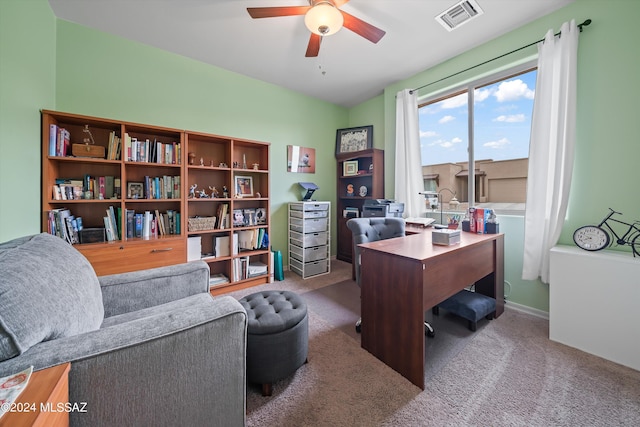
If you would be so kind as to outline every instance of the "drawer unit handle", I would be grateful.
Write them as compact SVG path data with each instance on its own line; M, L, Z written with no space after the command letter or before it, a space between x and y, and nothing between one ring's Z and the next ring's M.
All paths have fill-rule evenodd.
M151 253L164 252L165 252L173 250L173 248L169 247L170 248L156 249L152 249Z

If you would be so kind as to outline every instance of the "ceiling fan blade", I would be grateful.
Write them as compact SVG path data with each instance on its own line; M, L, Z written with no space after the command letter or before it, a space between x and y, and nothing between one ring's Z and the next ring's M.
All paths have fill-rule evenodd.
M341 12L344 18L344 27L365 38L373 43L377 43L386 33L386 32L358 18L343 11Z
M333 0L334 5L339 8L340 7L345 4L349 2L351 0Z
M305 56L306 57L317 57L319 53L320 45L322 38L322 37L316 34L312 33L311 34Z
M310 8L310 6L296 6L288 7L262 7L246 8L251 17L255 19L260 18L279 17L283 16L287 16L304 15Z

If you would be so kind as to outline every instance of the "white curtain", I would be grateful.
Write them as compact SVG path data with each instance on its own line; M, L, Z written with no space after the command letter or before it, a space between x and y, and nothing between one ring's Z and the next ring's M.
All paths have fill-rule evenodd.
M395 173L395 198L396 202L404 203L404 217L416 217L421 216L425 210L425 203L424 196L419 193L424 191L421 161L417 97L409 88L396 93L396 140Z
M549 30L544 41L539 44L538 72L532 122L527 187L524 239L523 279L533 280L539 277L545 283L549 283L549 251L558 241L564 222L567 207L573 167L575 138L577 55L579 31L573 19L570 23L563 23L559 37L554 37L553 31Z

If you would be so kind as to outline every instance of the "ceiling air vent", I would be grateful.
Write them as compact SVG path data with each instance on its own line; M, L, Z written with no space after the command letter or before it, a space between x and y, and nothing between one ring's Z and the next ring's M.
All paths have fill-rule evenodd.
M435 19L446 29L450 31L456 28L474 18L483 14L483 12L475 0L463 0L437 16Z

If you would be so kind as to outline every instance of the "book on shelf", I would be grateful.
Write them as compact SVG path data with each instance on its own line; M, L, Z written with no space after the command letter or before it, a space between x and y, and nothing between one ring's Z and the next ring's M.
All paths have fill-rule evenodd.
M243 211L245 219L245 225L247 225L251 226L256 225L256 209L254 208L247 208L243 210Z
M216 215L218 219L218 229L224 229L229 228L229 205L225 203L223 203L218 206L217 215Z
M219 257L230 256L230 239L228 235L222 236L214 236L214 256Z
M51 123L49 133L49 147L48 154L51 156L59 156L63 157L70 153L70 132L66 129Z
M258 276L265 275L269 272L268 271L267 265L259 261L250 261L248 267L248 277L256 277Z
M233 209L233 226L236 227L241 227L245 225L245 217L242 209Z
M187 261L193 261L201 259L202 255L202 251L201 236L190 236L187 240Z
M209 287L210 289L214 287L229 283L229 279L225 274L221 273L214 273L210 275L209 283Z
M266 212L266 208L256 208L256 213L255 215L256 219L256 223L257 225L261 225L266 224L267 220Z

